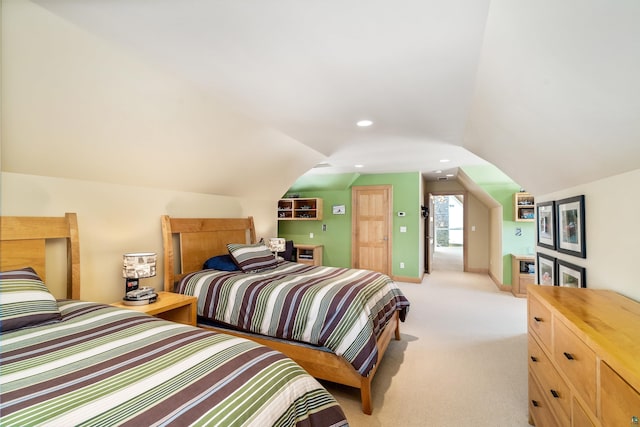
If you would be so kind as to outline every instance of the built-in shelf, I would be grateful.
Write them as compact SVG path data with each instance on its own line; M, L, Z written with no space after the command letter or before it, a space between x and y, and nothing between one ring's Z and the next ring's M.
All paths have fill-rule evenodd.
M531 222L535 221L535 202L534 198L531 194L524 192L518 192L514 194L514 221L521 222Z
M521 255L512 254L512 293L516 296L523 297L527 295L527 285L535 283L535 260L533 256Z
M278 202L278 220L321 220L323 213L322 199L318 198L294 198L290 199L280 199Z

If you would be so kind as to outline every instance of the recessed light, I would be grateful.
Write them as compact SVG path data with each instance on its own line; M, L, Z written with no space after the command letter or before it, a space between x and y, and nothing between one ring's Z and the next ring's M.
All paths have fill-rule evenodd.
M353 166L356 168L361 168L365 166L361 164L357 164Z
M455 175L453 174L446 174L447 177L452 177Z
M361 120L356 123L358 127L367 127L372 125L374 123L370 120Z
M442 173L442 170L436 170L435 173L438 174Z
M446 163L451 161L448 159L441 159L440 162L442 163Z

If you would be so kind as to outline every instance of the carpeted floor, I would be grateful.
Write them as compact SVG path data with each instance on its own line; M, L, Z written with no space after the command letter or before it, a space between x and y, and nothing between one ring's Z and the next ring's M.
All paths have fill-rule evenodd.
M423 426L427 427L470 426L513 427L528 426L527 383L526 299L516 298L509 293L499 291L487 275L467 273L461 271L440 269L427 276L421 284L398 283L412 305L406 322L401 325L402 341L392 341L373 381L373 413L370 417L361 412L359 390L328 383L323 383L342 405L351 426L358 427L385 426Z

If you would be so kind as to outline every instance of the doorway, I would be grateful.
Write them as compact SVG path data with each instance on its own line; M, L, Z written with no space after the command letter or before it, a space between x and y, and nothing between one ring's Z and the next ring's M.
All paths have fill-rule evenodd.
M464 194L429 194L429 214L425 219L425 228L426 232L425 241L426 247L425 272L429 273L434 270L465 271L465 234L464 229L465 217Z

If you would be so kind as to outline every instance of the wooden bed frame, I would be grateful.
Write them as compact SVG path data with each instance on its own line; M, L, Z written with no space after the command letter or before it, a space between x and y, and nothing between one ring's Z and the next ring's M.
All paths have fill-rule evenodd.
M80 280L79 239L76 213L66 213L64 217L42 217L8 216L0 217L0 271L4 271L28 267L32 267L46 284L46 241L54 239L65 239L67 243L67 278L66 295L55 297L62 298L80 299Z
M189 272L201 270L204 262L212 256L228 254L226 243L255 243L256 239L253 218L171 218L166 215L161 217L164 251L164 290L173 291L175 282ZM229 330L206 326L210 329L247 338L282 352L295 361L316 378L326 380L360 389L363 412L370 415L372 411L371 385L373 378L391 339L400 340L399 317L397 311L377 339L378 358L374 367L367 377L362 376L353 366L344 359L332 353L307 346L247 333L235 333ZM179 266L176 262L179 255Z

